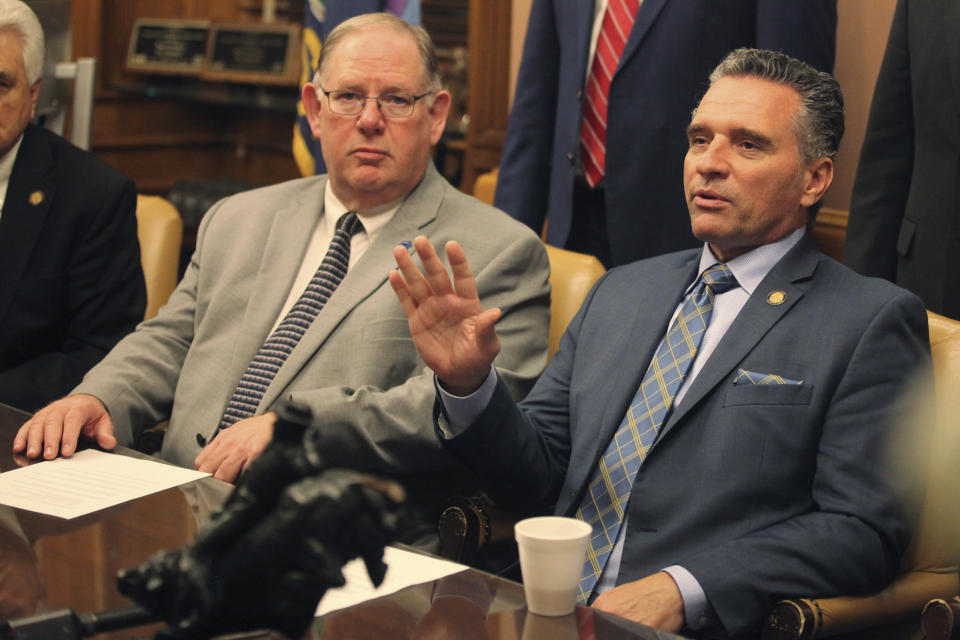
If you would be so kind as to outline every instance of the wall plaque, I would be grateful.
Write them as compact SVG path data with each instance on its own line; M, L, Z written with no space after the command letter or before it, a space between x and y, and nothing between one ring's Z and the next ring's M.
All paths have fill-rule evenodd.
M208 35L211 24L207 21L139 18L133 25L126 65L129 70L167 73L198 74L203 71L208 44Z
M284 84L299 84L299 26L290 24L217 24L212 25L208 47L207 62L203 76L208 79L227 80L241 82Z

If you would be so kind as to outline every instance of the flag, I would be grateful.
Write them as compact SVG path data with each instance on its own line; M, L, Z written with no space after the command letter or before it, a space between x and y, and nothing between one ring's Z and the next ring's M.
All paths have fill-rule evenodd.
M354 16L370 12L387 11L414 25L420 25L420 0L308 0L305 5L302 38L300 87L310 81L315 71L316 63L323 41L331 30L340 23ZM302 102L297 100L297 119L294 127L292 148L295 161L302 175L306 176L324 173L326 169L321 156L319 141L313 138Z

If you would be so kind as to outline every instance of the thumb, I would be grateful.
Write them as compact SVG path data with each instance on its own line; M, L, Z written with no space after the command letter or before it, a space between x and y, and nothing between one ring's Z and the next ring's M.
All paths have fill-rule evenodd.
M94 437L98 444L101 448L113 450L118 443L114 434L114 429L111 421L105 417L98 422L94 428Z
M490 308L482 312L477 316L476 321L477 340L481 348L487 352L493 351L495 353L499 351L499 339L495 329L495 324L502 314L500 308Z

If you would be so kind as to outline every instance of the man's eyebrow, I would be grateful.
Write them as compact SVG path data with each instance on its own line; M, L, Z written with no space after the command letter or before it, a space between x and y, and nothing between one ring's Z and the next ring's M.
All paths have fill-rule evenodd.
M739 139L748 139L765 146L772 145L772 140L766 135L754 130L747 128L741 128L734 130L735 137Z
M690 124L687 128L686 133L688 137L699 134L704 133L708 131L707 127L701 124Z

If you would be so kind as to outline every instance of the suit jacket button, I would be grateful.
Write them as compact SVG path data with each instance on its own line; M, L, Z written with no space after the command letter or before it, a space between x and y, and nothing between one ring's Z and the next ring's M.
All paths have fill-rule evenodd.
M197 433L196 436L196 440L199 446L201 447L205 447L207 442L205 437L202 433Z
M582 89L578 89L577 94L577 99L578 101L582 99L584 94Z
M574 153L570 152L569 151L566 155L567 160L569 161L571 165L573 165L575 161L575 157Z

